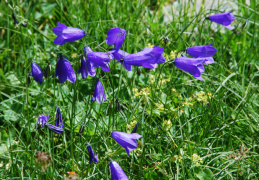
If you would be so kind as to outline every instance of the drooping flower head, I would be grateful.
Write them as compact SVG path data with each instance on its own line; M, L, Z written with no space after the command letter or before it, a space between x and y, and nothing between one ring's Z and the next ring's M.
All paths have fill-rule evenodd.
M214 43L211 43L211 44L203 46L195 46L187 48L186 51L188 54L196 58L201 57L210 57L214 55L217 51L216 48L215 48L211 45Z
M32 63L31 64L31 69L32 75L35 80L36 81L40 83L41 85L43 80L43 75L42 70L38 65L38 64L34 62Z
M131 134L123 132L115 131L113 131L112 134L112 138L125 149L128 155L129 156L130 156L130 152L135 149L137 148L137 144L136 139L138 139L142 137L142 136L136 133L131 133Z
M55 126L51 124L47 123L46 125L48 129L49 129L54 132L58 134L62 134L63 130L64 132L63 128Z
M233 14L231 13L233 12L228 12L226 13L221 13L213 15L212 15L208 18L213 22L215 22L219 24L223 25L227 28L231 30L234 28L230 25L231 23L235 18Z
M120 60L122 60L128 55L130 54L122 50L118 49L112 49L110 52L113 54L114 58L115 59L121 63L124 67L126 70L131 71L132 71L132 66L127 64L122 61Z
M97 155L98 154L95 154L91 146L88 144L87 147L89 154L89 161L90 165L94 160L94 163L98 163L99 161Z
M101 67L103 71L110 72L108 63L114 58L111 52L108 53L104 52L93 52L91 48L87 46L84 49L84 51L87 56L87 72L89 72L89 76L91 74L95 76L96 72L95 68Z
M118 28L114 28L110 29L107 33L107 37L106 42L108 45L114 45L115 47L115 49L119 49L122 45L126 36L127 35L126 30Z
M62 128L63 128L64 124L62 118L61 111L60 113L60 109L58 106L56 114L56 126Z
M104 89L102 83L101 84L100 80L98 80L95 86L95 89L94 94L92 100L92 102L97 101L100 105L102 102L106 102L106 97Z
M176 67L177 67L182 70L188 72L193 75L196 79L203 80L201 76L201 73L203 73L205 69L202 63L205 63L206 65L214 63L213 59L212 57L200 58L191 58L184 56L186 57L180 57L176 58L174 63Z
M117 162L113 161L111 161L110 164L111 180L127 180L129 179L123 170Z
M67 59L67 58L61 55L61 56L58 61L56 65L56 70L55 77L57 77L58 75L60 83L64 83L67 80L73 83L76 81L76 75L70 63Z
M158 46L153 46L155 47L149 47L145 48L140 52L132 54L125 56L124 61L124 63L128 65L139 66L144 66L142 67L153 69L157 67L157 64L161 64L165 62L165 59L162 53L163 53L163 48Z
M77 28L71 27L67 27L67 26L63 24L58 22L58 26L53 28L53 32L57 35L57 37L54 41L54 44L59 44L61 47L64 43L69 42L70 42L78 40L84 37L85 35L85 31L82 30Z

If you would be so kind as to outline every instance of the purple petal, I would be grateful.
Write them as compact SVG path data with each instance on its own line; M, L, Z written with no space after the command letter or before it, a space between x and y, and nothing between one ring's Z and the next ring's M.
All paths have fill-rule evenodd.
M46 122L46 126L52 131L56 133L61 134L63 132L63 128L57 127L51 124L47 123Z
M143 136L136 133L131 134L117 131L113 131L112 134L112 138L125 149L128 155L129 156L130 156L130 152L135 149L137 148L137 144L136 139L138 139Z
M235 19L234 15L230 12L226 12L228 13L221 13L213 15L212 15L209 17L211 21L215 22L222 25L226 26L230 25L233 20Z
M86 62L84 59L81 59L81 66L78 72L79 73L81 73L83 79L85 79L86 78L88 74L87 75Z
M206 60L203 62L207 65L212 64L214 63L214 59L212 57L208 57L204 59Z
M110 164L111 180L128 180L128 178L123 170L117 162L113 161L111 161Z
M109 69L108 62L110 62L113 58L113 56L110 52L109 56L107 53L103 52L89 52L87 55L87 62L88 60L91 64L92 62L93 67L97 68L100 67L105 71L107 72L111 71Z
M121 59L122 61L125 57L126 56L130 54L122 50L118 49L112 49L114 50L110 51L112 53L114 57L114 59L115 59L121 63L124 67L126 70L131 71L132 71L132 66L120 61Z
M124 29L116 28L112 28L114 29L110 29L107 33L107 37L106 42L108 45L114 45L116 49L119 49L122 45L126 36L127 33L126 32Z
M49 115L45 116L43 115L39 115L38 117L37 126L38 128L38 125L41 125L41 128L43 128L47 122L49 117Z
M154 64L160 64L165 62L165 59L163 55L162 56L163 50L163 48L156 46L154 47L149 47L144 49L140 52L128 55L124 58L124 60L125 64L130 65L147 67L148 68L154 68L157 66Z
M104 89L101 82L100 81L99 79L95 86L95 89L94 94L92 100L92 102L97 101L100 105L102 102L106 102L106 97Z
M94 155L95 155L93 150L92 149L90 145L87 146L87 147L89 154L89 163L91 164L92 163L94 159Z
M94 51L88 46L85 46L84 49L84 54L88 54L89 53Z
M217 51L212 45L213 44L208 44L210 45L201 46L197 46L191 47L186 49L186 52L190 55L197 58L200 57L210 57L214 55Z
M179 57L175 59L175 66L184 71L188 72L194 76L196 78L200 80L202 79L201 77L201 73L200 71L202 67L200 66L204 66L201 64L206 61L204 58L195 58L197 59L193 58L183 57Z
M31 65L31 69L32 75L35 80L36 81L40 83L41 85L43 80L43 75L42 70L38 65L37 63L33 62Z
M82 30L77 28L71 27L67 27L67 26L63 24L58 22L58 26L53 28L53 32L57 35L57 37L54 41L54 44L59 44L61 47L64 43L69 42L70 42L78 40L84 37L85 36L85 32Z
M61 111L60 113L60 109L58 106L56 114L56 126L62 128L63 128L64 124L62 118Z
M234 27L230 25L224 27L228 28L226 29L233 30L234 28Z
M56 44L60 45L61 47L65 42L66 44L66 40L61 36L57 36L53 43Z
M98 163L99 162L97 154L95 154L94 157L94 163Z
M58 24L57 22L58 26L62 27L63 28L67 28L67 26L63 24L58 22Z
M58 75L60 83L64 83L67 80L73 83L76 81L76 75L69 61L65 60L66 58L64 57L62 58L57 62L56 67L56 78Z

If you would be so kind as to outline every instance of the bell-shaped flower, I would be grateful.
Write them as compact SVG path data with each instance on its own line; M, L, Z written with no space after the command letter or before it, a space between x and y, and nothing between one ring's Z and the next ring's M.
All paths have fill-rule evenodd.
M165 62L165 58L162 53L163 53L163 48L158 46L153 46L155 47L148 47L144 49L140 52L132 54L125 56L124 61L125 64L129 65L138 66L142 66L146 68L153 69L157 67L157 64L161 64Z
M176 58L174 63L176 67L177 67L182 70L188 72L194 76L197 79L202 81L201 73L203 73L205 69L203 63L205 63L207 65L213 63L213 58L209 57L205 58L191 58L184 56L186 57L180 57Z
M104 89L102 83L101 84L100 80L98 80L95 86L95 89L94 94L92 98L92 102L97 101L100 105L102 102L106 102L106 97Z
M91 146L90 145L89 143L87 146L87 147L89 154L89 161L90 165L94 160L94 163L98 163L99 161L97 155L98 154L95 154Z
M58 26L53 28L53 32L57 35L57 37L54 41L54 44L59 44L61 47L64 43L69 42L70 42L78 40L84 37L85 35L85 31L82 30L77 28L71 27L67 27L67 26L63 24L58 22Z
M106 42L108 45L114 45L115 49L119 49L122 45L126 36L127 35L126 30L118 28L114 28L110 29L107 33L107 37Z
M61 111L60 113L60 109L58 106L56 114L56 126L62 128L63 128L64 124L62 118Z
M37 124L37 129L42 128L45 126L52 131L56 133L61 134L63 132L63 128L62 127L58 127L50 124L48 123L47 123L49 116L50 115L45 116L43 115L39 115L38 120L36 126Z
M32 75L35 80L36 81L40 83L41 85L42 83L43 77L43 73L41 68L39 67L37 63L33 62L32 64L31 62L31 69Z
M231 13L233 12L228 12L226 13L221 13L213 15L212 15L208 18L213 22L215 22L219 24L223 25L227 28L231 30L234 28L230 25L231 23L235 18L233 14Z
M128 155L129 156L130 156L130 152L135 149L137 148L137 144L136 139L138 139L142 137L142 136L136 133L128 133L116 131L113 131L112 134L112 138L125 149Z
M110 72L108 63L114 58L111 52L108 53L104 52L93 52L91 48L87 46L84 49L84 51L87 56L87 72L91 72L92 76L94 75L95 77L96 72L94 68L96 68L101 67L103 71Z
M114 59L115 59L121 63L124 67L126 70L131 71L132 71L132 66L125 63L124 63L123 59L128 55L130 54L122 50L118 49L113 49L110 51L113 55Z
M55 77L57 77L58 75L60 83L64 83L67 80L73 83L76 81L76 75L70 63L67 59L66 57L62 56L58 61L56 65L56 70Z
M211 45L214 43L211 43L211 44L203 46L195 46L187 48L186 51L188 54L196 58L201 57L210 57L214 55L217 51L216 48L215 48Z
M127 180L129 179L123 170L117 162L113 161L111 161L110 164L111 180Z

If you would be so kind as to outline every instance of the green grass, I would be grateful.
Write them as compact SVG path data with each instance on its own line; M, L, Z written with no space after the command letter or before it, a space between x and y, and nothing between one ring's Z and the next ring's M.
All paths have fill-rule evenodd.
M204 19L205 15L224 12L224 8L196 11L189 7L192 1L182 6L177 13L173 11L173 22L163 23L164 15L163 7L168 1L122 0L98 1L90 0L86 2L76 1L18 1L0 1L0 93L0 179L62 179L67 171L74 171L83 179L110 179L109 157L118 162L130 179L259 179L259 141L258 74L259 42L258 23L259 3L255 0L251 0L249 7L242 0L232 1L238 5L238 10L232 12L237 16L233 24L236 28L233 32ZM183 50L191 46L198 46L212 43L218 51L213 57L216 63L205 67L205 72L202 74L204 81L197 80L187 73L183 73L171 63L160 65L154 70L142 69L139 77L135 66L132 72L126 71L118 62L112 61L110 65L111 72L107 73L98 68L96 77L89 77L82 79L80 74L77 74L77 81L73 84L67 81L61 85L57 79L45 78L42 85L33 80L28 84L28 77L31 61L37 62L43 70L50 60L53 74L55 70L56 56L60 52L68 58L76 73L80 66L80 56L83 52L84 45L88 45L95 51L112 48L106 44L106 32L113 27L119 27L128 31L122 49L130 53L138 52L150 44L163 47L170 60L170 52ZM107 131L120 131L129 132L135 127L129 125L134 121L139 122L140 126L137 132L143 136L139 141L139 149L132 151L130 159L122 147L113 140ZM56 37L52 31L58 21L68 26L80 28L88 32L88 36L78 41L65 44L61 47L52 43ZM46 128L36 131L37 116L41 114L50 115L49 121L54 125L56 104L60 107L65 129L62 135L55 134ZM106 104L91 103L95 82L97 77L102 81L108 98ZM36 164L34 154L38 151L43 151L52 156L51 164L44 173ZM101 161L97 164L89 164L86 143L89 142ZM28 27L13 24L12 13L14 9L19 21L24 20ZM161 41L165 36L170 39L170 45L164 45ZM122 107L121 111L116 110L116 98L118 98ZM195 154L201 157L203 161L193 162ZM86 124L83 134L78 133L82 124ZM244 153L239 152L246 148ZM246 20L246 26L242 27Z

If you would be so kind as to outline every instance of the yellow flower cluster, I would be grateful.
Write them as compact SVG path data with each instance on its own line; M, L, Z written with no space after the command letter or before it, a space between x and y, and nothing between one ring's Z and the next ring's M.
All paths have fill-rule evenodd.
M147 47L153 47L155 46L150 43L148 43Z
M165 79L160 79L158 85L160 86L166 84L166 83L171 81L171 79L169 78ZM151 84L154 84L155 82L155 77L156 76L153 75L149 76L149 80Z
M203 161L201 157L195 153L192 155L192 163L195 165L199 165L203 163Z
M202 102L204 103L202 104L206 104L207 103L209 99L211 99L212 94L211 93L207 93L207 94L203 91L199 91L201 92L196 93L197 101Z
M170 52L170 57L171 59L175 59L175 58L180 56L180 53L176 53L178 52L175 50Z
M170 120L164 120L162 125L164 130L166 130L166 131L170 129L172 125L172 124Z
M174 161L179 163L182 162L182 156L180 155L181 156L175 155L173 159Z
M142 95L147 96L151 93L149 93L149 88L148 87L144 87L146 88L142 88L139 92L138 89L134 88L133 89L134 97L141 97Z
M127 128L128 130L132 130L135 126L137 123L137 121L135 120L131 122L132 123L127 124Z

